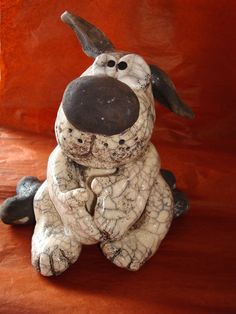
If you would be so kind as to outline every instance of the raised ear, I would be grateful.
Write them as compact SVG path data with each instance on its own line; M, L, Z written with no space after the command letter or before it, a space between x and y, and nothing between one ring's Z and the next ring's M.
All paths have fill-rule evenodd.
M194 118L194 114L192 110L181 100L176 91L175 87L173 83L165 72L156 66L154 65L150 65L151 73L151 77L153 96L154 94L155 99L159 101L159 102L170 110L181 116L189 118Z
M104 52L115 51L113 44L106 38L105 34L96 27L85 20L78 16L76 16L66 11L61 15L61 20L72 28L76 34L82 46L83 51L90 57L94 57L94 58Z

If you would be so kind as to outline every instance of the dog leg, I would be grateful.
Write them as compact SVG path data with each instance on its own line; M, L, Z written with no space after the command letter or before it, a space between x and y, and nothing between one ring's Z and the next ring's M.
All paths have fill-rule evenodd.
M47 180L48 184L48 190L51 200L60 216L65 228L75 235L79 242L83 244L93 244L98 242L101 236L99 231L93 220L88 208L93 200L93 196L88 189L85 182L79 166L68 159L62 152L58 146L50 156L48 164Z
M72 236L66 233L61 220L49 196L47 185L47 181L45 181L36 193L34 201L34 206L36 221L36 225L32 240L32 264L41 274L45 276L58 275L64 271L73 263L78 259L81 249L81 244Z
M170 188L160 174L159 174L153 187L145 209L145 211L140 219L121 240L113 241L104 241L101 245L102 250L106 257L119 267L126 268L134 271L139 269L157 250L159 246L169 229L173 216L173 197Z
M94 220L100 231L103 235L103 240L108 239L112 241L121 239L125 233L129 230L140 217L144 210L152 188L154 184L159 171L160 162L156 151L153 145L150 145L142 159L120 169L116 176L111 177L97 178L92 182L92 188L98 195L97 204L95 208Z

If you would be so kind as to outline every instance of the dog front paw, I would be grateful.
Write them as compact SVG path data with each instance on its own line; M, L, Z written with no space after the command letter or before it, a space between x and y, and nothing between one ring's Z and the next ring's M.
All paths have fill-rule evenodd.
M148 232L143 230L137 230L130 233L120 240L116 241L106 241L101 244L101 248L105 256L115 264L119 267L129 269L127 270L135 271L139 269L155 252L157 248L155 236Z
M78 259L81 250L81 246L78 242L73 240L68 237L63 237L60 239L57 237L51 237L46 240L45 239L41 246L39 241L35 246L33 239L32 248L32 264L36 270L45 276L59 275L63 272L72 264Z

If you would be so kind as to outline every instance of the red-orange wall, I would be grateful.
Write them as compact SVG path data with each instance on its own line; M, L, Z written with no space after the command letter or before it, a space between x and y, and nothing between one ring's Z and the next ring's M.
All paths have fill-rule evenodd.
M92 61L83 52L73 32L60 21L60 15L65 9L80 15L102 29L119 49L136 52L144 56L148 62L155 63L168 72L174 81L181 95L196 113L196 120L186 121L163 109L158 107L159 138L174 143L178 141L195 146L205 144L209 147L229 148L229 143L236 138L236 110L235 84L236 78L235 57L236 53L235 42L236 1L232 0L147 0L143 1L131 0L127 1L47 0L2 0L1 44L2 48L1 65L2 69L0 123L1 125L44 133L52 132L56 112L64 90L68 82L80 75Z

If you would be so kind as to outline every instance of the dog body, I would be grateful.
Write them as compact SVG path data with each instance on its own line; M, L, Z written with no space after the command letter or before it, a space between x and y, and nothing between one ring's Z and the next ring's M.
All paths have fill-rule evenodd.
M173 84L164 71L153 65L148 65L141 56L132 53L116 51L113 45L100 30L80 17L65 12L61 19L74 30L86 55L96 58L94 62L82 75L71 82L65 90L55 123L55 132L58 144L49 157L46 181L41 185L36 177L25 177L17 185L17 195L6 200L0 210L0 218L7 224L32 223L35 215L36 224L32 240L32 265L43 275L48 276L60 274L78 259L82 246L99 243L105 256L117 266L131 270L138 270L156 251L169 229L172 219L186 211L188 204L182 192L175 189L175 178L171 173L160 168L160 161L157 151L150 141L155 121L154 98L173 112L189 118L193 118L193 112L180 99Z
M78 258L82 244L92 244L100 242L101 248L106 257L118 266L134 270L139 269L143 263L155 253L161 241L165 237L173 217L173 197L169 187L160 174L160 161L155 147L149 142L155 119L154 101L152 96L150 80L151 76L149 67L141 57L129 53L120 58L119 54L103 54L98 57L93 64L81 77L107 75L119 80L119 74L117 69L111 72L103 64L115 59L116 63L124 62L128 64L126 74L120 73L121 78L135 93L139 101L140 107L138 119L130 128L119 134L108 136L81 131L73 126L67 119L64 113L62 104L58 112L55 127L58 145L50 156L48 164L47 179L37 192L34 199L35 216L37 221L32 243L32 264L45 276L60 273Z

